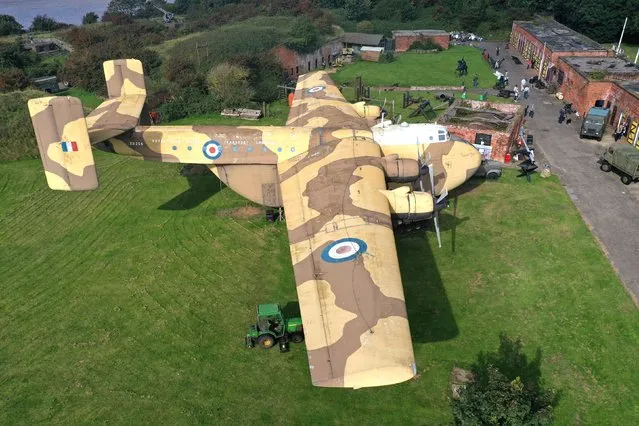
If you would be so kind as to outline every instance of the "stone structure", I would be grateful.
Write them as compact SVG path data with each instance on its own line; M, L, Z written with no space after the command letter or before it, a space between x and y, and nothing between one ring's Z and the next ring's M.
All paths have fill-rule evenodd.
M437 123L446 126L450 134L468 141L481 151L483 158L504 162L505 156L517 141L523 120L523 107L518 104L507 104L468 100L457 100L438 118Z
M400 52L404 52L408 50L413 42L423 40L429 39L438 44L444 49L449 49L450 33L440 30L398 30L396 31L392 31L392 35L395 47L395 51Z
M318 69L322 69L332 63L342 52L342 42L341 38L336 38L327 42L321 47L315 51L310 53L300 53L293 50L284 45L274 48L273 52L279 59L285 74L289 78L296 78L300 75Z

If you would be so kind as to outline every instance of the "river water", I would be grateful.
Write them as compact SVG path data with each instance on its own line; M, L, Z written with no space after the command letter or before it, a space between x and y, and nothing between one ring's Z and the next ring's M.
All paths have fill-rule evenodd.
M95 12L101 17L110 0L0 0L0 14L5 14L14 16L18 22L27 29L36 15L45 14L57 21L72 24L81 24L83 15L89 12Z

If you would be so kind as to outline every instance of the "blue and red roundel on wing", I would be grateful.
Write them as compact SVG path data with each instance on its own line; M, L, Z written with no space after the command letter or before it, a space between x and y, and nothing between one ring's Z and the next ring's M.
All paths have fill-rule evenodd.
M325 90L325 86L316 86L306 89L306 92L309 94L317 93Z
M325 247L321 254L323 260L330 263L339 263L353 260L362 254L367 251L367 245L363 240L355 238L343 238L332 243Z
M203 147L203 153L205 157L209 159L214 160L218 159L222 154L222 147L220 143L212 140L205 143Z

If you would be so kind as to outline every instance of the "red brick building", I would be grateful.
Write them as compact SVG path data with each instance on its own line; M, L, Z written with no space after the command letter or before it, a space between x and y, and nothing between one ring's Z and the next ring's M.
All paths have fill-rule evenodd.
M413 42L423 40L429 39L438 44L444 49L448 49L449 46L450 34L447 32L439 30L398 30L392 31L392 35L395 46L395 52L404 52L408 50Z
M534 60L534 68L540 70L540 78L557 85L557 91L562 93L567 103L572 103L574 108L582 115L591 107L598 103L611 109L609 132L613 132L621 122L627 122L629 130L627 136L628 142L636 144L638 138L639 116L639 68L627 61L614 57L614 52L592 40L551 19L540 19L530 22L517 21L513 23L510 41L511 48L520 52L523 58Z
M342 42L341 38L337 38L326 43L320 48L313 52L305 54L297 52L283 45L274 48L273 52L279 59L285 74L289 78L296 78L300 75L317 69L321 69L333 62L342 52Z
M545 78L549 68L558 62L559 58L563 56L597 56L602 57L613 56L613 52L589 38L551 19L539 19L534 21L517 21L513 22L510 40L510 48L519 52L524 59L534 61L534 68L538 70L541 65L541 77Z
M482 154L483 158L505 162L505 156L517 142L523 121L523 106L518 104L495 103L470 100L472 101L457 101L443 114L438 118L437 123L446 126L450 134L461 138L473 144ZM491 110L503 113L505 117L509 117L507 125L492 125L484 120L468 120L468 113L464 113L464 121L456 119L458 107L471 108L475 110ZM480 117L483 111L478 111Z

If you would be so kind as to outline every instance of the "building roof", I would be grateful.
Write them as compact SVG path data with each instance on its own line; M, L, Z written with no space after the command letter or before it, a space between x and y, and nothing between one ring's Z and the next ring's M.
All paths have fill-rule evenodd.
M426 29L422 30L396 30L391 32L394 39L397 36L438 36L445 35L447 36L451 33L441 30Z
M541 42L546 44L547 48L554 52L561 52L603 50L607 50L605 47L591 39L551 19L538 19L534 21L515 21L514 23L527 31Z
M639 81L617 81L616 83L619 85L628 92L635 96L635 97L639 98Z
M565 61L568 65L584 77L595 80L589 77L591 73L605 73L606 80L615 80L616 77L626 79L639 79L639 66L620 58L610 57L594 57L572 56L567 57L562 57L561 60Z
M349 32L343 34L343 42L349 44L376 46L382 41L383 35L381 34L354 33L347 33Z

